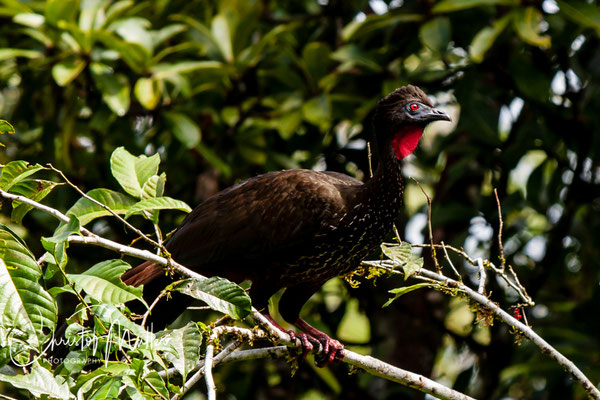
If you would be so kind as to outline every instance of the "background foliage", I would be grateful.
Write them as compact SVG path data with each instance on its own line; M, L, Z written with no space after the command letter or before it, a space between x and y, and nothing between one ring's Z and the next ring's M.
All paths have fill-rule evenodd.
M538 305L526 311L529 323L597 383L600 379L599 267L600 205L600 11L596 1L513 0L373 1L218 1L0 0L0 117L13 123L16 134L2 137L1 164L16 159L56 165L83 189L119 187L110 173L109 156L121 145L134 154L160 155L167 178L165 193L193 204L236 181L268 170L299 167L338 170L363 178L368 170L365 146L370 137L369 112L379 97L403 84L418 84L454 116L455 127L431 126L415 156L405 163L405 174L419 179L433 195L434 238L476 254L496 255L497 212L492 189L498 188L505 219L505 252ZM478 398L584 398L584 394L560 368L526 341L519 345L505 326L474 327L468 305L425 289L407 294L382 311L388 289L400 283L383 279L351 289L339 280L331 281L304 309L312 322L358 348L391 363L427 375ZM367 375L349 375L342 364L318 371L305 364L292 379L284 362L258 361L217 368L217 386L236 398L419 398L419 394ZM407 180L405 213L400 217L400 229L412 241L423 241L426 205L417 187ZM38 238L51 235L56 224L43 214L32 212L22 220L26 229L13 224L37 256L43 254ZM90 254L72 245L68 269L74 273L84 271L110 254ZM112 221L96 221L90 228L125 244L134 237ZM45 202L65 211L79 196L68 188L56 188ZM514 305L515 295L497 282L490 282L497 301L502 296L505 310ZM161 220L165 232L176 226L181 213L166 213ZM72 299L62 294L57 297L60 314L67 316ZM9 209L5 206L0 222L9 224ZM151 229L150 223L138 220L142 228Z

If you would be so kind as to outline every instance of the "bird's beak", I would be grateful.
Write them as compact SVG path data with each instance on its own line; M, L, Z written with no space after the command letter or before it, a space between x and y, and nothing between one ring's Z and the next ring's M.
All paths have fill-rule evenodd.
M430 122L441 120L447 121L451 121L451 120L450 116L446 113L436 108L431 107L430 109L424 110L420 116L420 119L429 123Z

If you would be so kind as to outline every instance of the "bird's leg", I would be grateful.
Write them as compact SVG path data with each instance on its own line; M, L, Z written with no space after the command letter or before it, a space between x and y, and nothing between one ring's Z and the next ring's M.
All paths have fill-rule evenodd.
M294 325L307 334L309 337L318 341L322 347L322 357L315 363L319 367L323 367L329 364L335 360L338 361L343 359L344 355L344 345L337 340L331 338L323 332L313 327L301 318L299 318L295 321Z
M320 367L324 366L335 360L341 360L343 357L343 346L339 341L331 339L328 335L318 330L299 317L300 310L306 302L317 290L321 284L309 283L307 284L301 284L287 288L280 299L279 306L280 313L285 320L300 329L302 333L293 333L287 332L293 337L298 337L303 343L303 347L307 348L306 343L310 343L312 345L308 352L313 348L317 349L323 357L315 363Z
M285 333L289 335L292 342L296 343L296 340L299 340L302 348L303 360L304 362L309 352L313 351L315 344L317 347L321 345L319 341L309 336L305 333L297 333L293 330L288 330L284 328L275 321L270 315L265 313L264 315L276 328Z

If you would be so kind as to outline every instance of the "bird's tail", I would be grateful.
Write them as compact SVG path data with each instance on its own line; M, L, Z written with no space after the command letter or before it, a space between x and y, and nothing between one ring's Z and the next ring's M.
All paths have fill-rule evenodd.
M160 277L165 275L164 269L160 266L150 261L147 261L127 271L121 276L121 280L126 284L132 286L137 287L143 284L147 284L151 282Z

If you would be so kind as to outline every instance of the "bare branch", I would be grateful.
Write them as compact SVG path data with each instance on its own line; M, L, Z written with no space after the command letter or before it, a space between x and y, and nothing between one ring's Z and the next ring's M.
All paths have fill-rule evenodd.
M457 288L466 294L469 298L478 303L493 314L504 323L512 327L539 347L542 353L548 354L552 358L560 365L564 368L579 382L592 398L600 400L600 391L594 385L573 362L568 359L543 339L528 326L522 323L502 309L495 303L484 295L474 290L462 283L435 272L422 268L421 270L410 276L416 279L428 281L434 280L438 283L451 288ZM402 274L404 272L395 269L396 265L390 260L382 261L366 261L362 263L371 267L380 267L393 273Z

